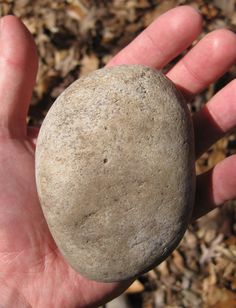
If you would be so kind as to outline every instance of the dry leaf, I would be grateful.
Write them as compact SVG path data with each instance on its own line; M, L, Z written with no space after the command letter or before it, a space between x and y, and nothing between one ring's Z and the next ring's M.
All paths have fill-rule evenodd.
M81 64L80 76L82 76L86 75L91 72L97 69L98 69L99 63L99 61L96 55L95 54L91 54L91 55L86 56L82 59Z
M144 291L144 287L142 283L138 280L135 280L131 285L126 291L126 293L139 293Z

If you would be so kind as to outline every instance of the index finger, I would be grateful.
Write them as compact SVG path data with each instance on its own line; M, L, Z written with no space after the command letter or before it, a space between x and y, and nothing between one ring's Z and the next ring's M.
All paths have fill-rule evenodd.
M140 64L155 68L160 69L185 49L192 44L192 43L200 33L202 29L202 19L200 14L193 8L189 6L179 6L167 12L159 17L125 48L118 53L107 65L110 66L125 64Z

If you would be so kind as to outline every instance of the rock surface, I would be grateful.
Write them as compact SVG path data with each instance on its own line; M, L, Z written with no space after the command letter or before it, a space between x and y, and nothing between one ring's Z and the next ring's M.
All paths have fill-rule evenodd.
M182 98L170 81L157 71L137 65L101 69L75 82L61 94L50 110L41 127L36 150L36 179L38 192L43 211L52 234L61 252L72 267L83 275L91 279L108 282L122 280L140 275L159 263L170 254L180 241L186 229L193 207L195 181L193 135L192 125L188 110Z

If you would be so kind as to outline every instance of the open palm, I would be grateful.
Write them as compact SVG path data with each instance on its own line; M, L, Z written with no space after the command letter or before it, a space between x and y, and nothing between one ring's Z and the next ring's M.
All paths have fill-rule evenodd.
M0 50L0 302L5 307L90 307L95 306L119 294L128 286L130 282L108 284L93 282L82 277L67 265L57 248L50 234L41 210L36 191L34 173L34 148L33 135L26 127L26 117L37 70L37 55L31 35L16 17L8 16L1 19ZM188 47L201 31L201 18L197 12L189 7L183 6L171 10L154 21L143 33L111 60L110 65L138 63L161 69L172 59ZM170 70L167 75L189 100L195 95L223 74L236 61L236 36L228 30L217 30L207 35ZM236 126L236 83L233 81L211 99L202 110L193 117L196 141L196 159L212 144ZM198 177L197 182L197 196L194 217L202 215L215 207L236 196L236 156L226 159L209 172Z

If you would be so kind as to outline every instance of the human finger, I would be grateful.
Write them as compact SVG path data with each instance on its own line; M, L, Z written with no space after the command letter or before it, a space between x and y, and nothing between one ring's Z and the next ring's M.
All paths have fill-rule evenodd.
M196 145L195 143L196 158L200 157L205 151L217 141L225 135L233 130L236 126L236 80L233 80L226 86L221 90L197 113L193 117Z
M19 137L20 136L25 136L26 132L26 117L36 77L38 61L35 45L32 37L28 30L18 18L14 16L6 16L1 18L0 29L0 115L1 129L4 133Z
M125 64L140 64L159 69L166 65L171 60L188 47L199 34L202 28L202 19L200 14L193 8L189 6L181 6L173 9L160 16L135 39L126 47L121 51L109 62L108 66L111 66Z
M196 200L196 204L193 213L193 219L196 219L206 214L217 207L230 200L236 198L236 155L228 157L216 165L213 169L197 177Z
M171 79L187 98L190 98L194 95L200 92L210 84L224 74L236 61L236 35L232 32L226 29L220 29L212 32L207 35L184 56L168 73L167 76Z

